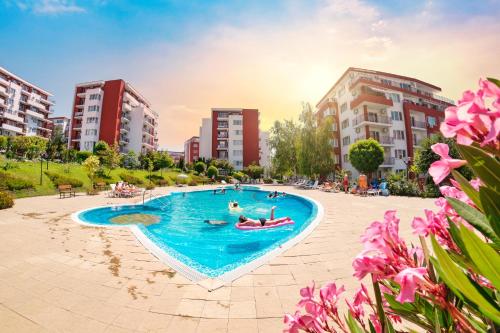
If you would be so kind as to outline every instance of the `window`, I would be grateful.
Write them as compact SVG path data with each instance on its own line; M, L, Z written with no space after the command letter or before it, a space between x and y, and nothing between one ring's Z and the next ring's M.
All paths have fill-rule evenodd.
M411 90L411 85L406 83L400 83L400 87L406 90Z
M333 123L332 126L332 131L337 131L338 129L337 123Z
M242 135L242 132L244 131L240 130L234 130L234 134L237 135Z
M349 145L350 143L350 136L346 136L342 138L342 142L343 146Z
M403 130L393 130L393 135L396 140L405 140L405 134Z
M342 129L344 129L348 127L349 127L349 119L344 119L346 120L342 121L341 125Z
M91 150L93 149L96 142L94 141L85 141L84 144L84 148L87 150Z
M86 129L85 134L88 136L96 136L97 134L97 129Z
M394 121L400 121L404 120L402 118L402 113L398 111L391 111L391 119Z
M235 166L242 166L243 165L243 161L237 160L235 161L234 162Z
M7 93L9 93L13 95L14 97L15 95L16 90L14 88L8 87L7 88Z
M341 113L345 112L347 109L347 103L343 103L341 106L340 111L341 109Z
M233 125L242 125L242 120L240 119L235 120L237 119L233 120Z
M381 83L385 85L392 85L392 81L387 79L381 79Z
M336 154L334 156L334 162L335 164L339 164L340 162L340 155Z
M233 140L233 145L242 145L243 144L243 140Z
M339 89L338 94L339 99L345 92L345 88L343 85L343 87Z
M329 142L332 147L338 147L338 140L334 138L332 139L330 139Z
M428 124L431 128L432 127L436 126L437 122L436 124L436 118L432 116L428 116L427 119Z
M101 99L101 95L99 94L91 94L89 98L91 100L99 100Z
M406 158L406 150L402 149L395 149L395 158Z
M100 109L101 108L97 105L90 105L92 106L88 106L88 111L90 112L94 111L98 112Z
M99 118L95 117L88 117L86 121L87 124L94 123L96 123L97 124L99 120Z
M242 156L242 152L244 151L241 150L233 150L233 155L236 156Z
M391 93L390 92L389 97L393 102L398 103L400 102L400 95L396 93Z

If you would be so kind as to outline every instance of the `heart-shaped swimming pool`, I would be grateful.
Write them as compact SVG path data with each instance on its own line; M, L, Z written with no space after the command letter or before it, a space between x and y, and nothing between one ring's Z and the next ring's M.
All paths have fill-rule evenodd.
M144 205L127 205L99 207L75 213L73 217L77 222L101 226L129 226L138 238L151 252L191 280L198 281L210 278L228 282L257 267L296 243L308 234L319 222L323 209L314 201L305 197L289 194L275 198L269 198L269 192L254 188L244 188L238 191L228 187L224 194L210 190L183 192L175 192L165 196L151 200ZM290 217L295 223L267 229L247 230L240 230L235 227L240 215L257 220L262 217L269 219L272 206L276 206L275 217ZM227 205L231 201L237 201L242 210L230 210Z

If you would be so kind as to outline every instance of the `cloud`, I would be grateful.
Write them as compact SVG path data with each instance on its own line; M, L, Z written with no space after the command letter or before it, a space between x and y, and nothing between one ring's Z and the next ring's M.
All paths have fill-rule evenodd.
M31 11L36 14L43 15L54 15L72 13L81 13L86 12L86 9L82 7L77 5L74 1L68 0L28 0L26 1L16 1L15 3L20 10L27 11Z

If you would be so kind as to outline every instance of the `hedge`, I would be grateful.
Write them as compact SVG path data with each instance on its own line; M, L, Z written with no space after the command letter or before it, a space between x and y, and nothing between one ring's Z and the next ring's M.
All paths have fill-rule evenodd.
M12 207L14 204L14 202L12 196L5 192L0 192L0 209L4 209Z
M13 191L27 189L32 189L34 188L34 184L30 181L23 178L8 174L4 172L0 172L0 189L6 189L10 191Z
M60 173L50 171L46 171L44 172L56 187L60 185L70 185L73 187L82 187L84 182L78 179L59 174Z
M144 183L143 180L137 177L130 174L124 173L120 173L119 176L123 181L133 185L140 185Z

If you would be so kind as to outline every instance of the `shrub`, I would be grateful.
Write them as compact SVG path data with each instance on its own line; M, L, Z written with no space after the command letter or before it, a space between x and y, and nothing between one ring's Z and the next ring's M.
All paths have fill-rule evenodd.
M200 173L200 174L205 172L206 168L206 164L204 162L200 161L198 161L194 166L194 170L199 173Z
M124 182L135 185L140 185L144 183L143 180L133 175L125 173L120 173L119 176Z
M33 182L4 172L0 172L0 188L2 189L6 189L10 191L13 191L25 189L30 189L34 188L34 186Z
M195 180L191 180L188 182L188 186L197 186L198 185L196 181Z
M155 188L155 185L153 184L149 184L145 186L146 191L147 190L151 190Z
M92 155L92 153L87 151L78 151L76 154L76 155L75 159L77 163L83 163L86 159Z
M50 171L46 171L44 172L56 187L60 185L70 185L73 187L82 187L84 182L80 180L72 177L69 177L65 175L61 175L55 172Z
M387 179L387 183L390 194L394 195L405 196L420 196L420 191L416 182L409 180L401 173L394 173L389 175Z
M149 175L145 176L145 178L152 181L163 180L164 180L164 177L159 175L151 174L153 175Z
M349 160L353 166L359 171L366 174L376 171L380 165L384 162L384 150L380 144L380 143L370 137L369 139L364 140L360 140L351 145L349 149Z
M240 172L236 171L238 172L234 172L232 175L234 178L240 181L244 181L242 180L247 176L244 173Z
M273 183L273 179L271 178L264 178L264 180L263 180L265 184L271 184Z
M12 196L5 192L0 192L0 209L4 209L12 207L14 204L14 202Z
M218 175L218 170L215 166L211 166L209 168L208 166L207 172L207 176L210 178L219 176Z

